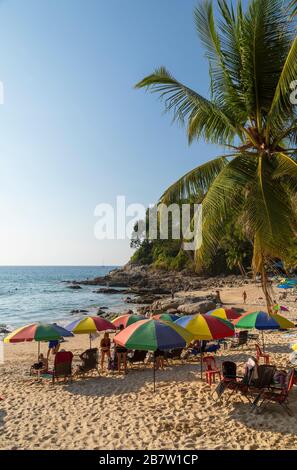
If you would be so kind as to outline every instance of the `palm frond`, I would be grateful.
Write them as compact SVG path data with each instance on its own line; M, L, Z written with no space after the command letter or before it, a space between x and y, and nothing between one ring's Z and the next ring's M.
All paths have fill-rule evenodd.
M293 41L290 49L282 69L275 91L268 116L268 125L278 128L283 125L283 120L290 116L294 116L294 107L290 100L291 92L291 83L296 80L297 74L297 36Z
M230 116L226 112L222 110L214 103L206 99L188 87L179 82L162 66L152 74L146 77L136 84L136 88L146 88L158 93L165 101L165 106L167 111L173 110L174 118L179 120L183 123L188 119L188 125L189 139L192 140L194 135L198 138L203 136L207 141L220 144L233 141L234 137L238 132L236 127Z
M230 154L225 156L217 157L217 158L197 167L189 172L168 188L160 199L161 203L169 204L175 202L179 203L181 201L189 199L193 199L198 203L202 201L214 180L228 163L228 159L234 156Z

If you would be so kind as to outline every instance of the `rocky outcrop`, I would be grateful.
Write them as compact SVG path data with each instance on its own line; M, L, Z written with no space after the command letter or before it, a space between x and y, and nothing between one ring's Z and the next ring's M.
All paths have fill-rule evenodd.
M105 289L104 287L93 291L92 291L93 293L104 294L121 294L124 292L120 290L119 289L111 288L106 287Z
M199 313L203 314L208 312L216 308L216 303L212 301L203 301L205 302L189 303L183 304L178 307L177 311L180 313L187 315L191 315Z
M217 290L224 287L242 286L252 280L237 275L225 276L220 276L209 278L200 276L195 273L184 270L180 272L171 271L171 272L153 269L148 266L137 266L129 263L121 268L115 269L105 276L96 278L91 280L69 281L73 285L89 285L105 287L108 289L113 288L121 288L126 289L121 293L145 295L146 293L160 295L168 295L172 293L177 293L181 291L193 291L209 289Z
M158 312L179 313L187 315L202 313L202 314L216 308L216 299L211 296L203 297L183 296L173 298L166 298L160 299L154 302L149 306L139 307L138 312L143 314L149 312Z

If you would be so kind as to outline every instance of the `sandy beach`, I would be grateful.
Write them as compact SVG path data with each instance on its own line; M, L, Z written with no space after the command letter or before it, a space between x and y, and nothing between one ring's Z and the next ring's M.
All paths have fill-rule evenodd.
M228 404L223 400L216 404L211 396L212 388L200 379L199 362L172 363L163 371L157 371L157 388L153 394L151 366L130 368L127 376L106 372L98 376L74 379L72 383L59 383L53 386L50 380L43 379L41 383L32 380L28 375L29 366L36 360L37 343L5 344L5 363L0 366L0 393L5 399L0 402L0 449L297 449L297 414L296 387L292 390L290 404L295 417L290 417L277 405L269 405L265 411L258 415L251 412L248 402L235 395ZM289 343L297 338L297 333L265 332L265 339L272 363L281 368L289 367ZM255 343L250 341L243 349L221 349L217 356L218 365L228 357L242 367L249 356L255 354ZM77 363L79 353L88 348L88 337L84 335L72 338L62 345L73 352ZM222 289L221 295L226 304L242 307L242 288ZM244 306L247 310L262 306L258 299L263 296L257 286L249 285L246 289L250 305ZM297 318L295 303L289 301L285 303L291 308L287 318ZM48 347L45 343L41 348L45 353ZM93 344L99 346L98 338Z

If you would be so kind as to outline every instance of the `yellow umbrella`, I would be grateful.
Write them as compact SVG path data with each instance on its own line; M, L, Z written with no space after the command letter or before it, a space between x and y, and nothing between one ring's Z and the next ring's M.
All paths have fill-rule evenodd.
M200 340L208 340L222 339L228 337L234 336L234 326L228 321L222 319L215 316L198 314L197 315L187 316L180 318L175 323L181 326L191 333L195 339ZM201 353L201 379L202 377L202 362L203 362Z

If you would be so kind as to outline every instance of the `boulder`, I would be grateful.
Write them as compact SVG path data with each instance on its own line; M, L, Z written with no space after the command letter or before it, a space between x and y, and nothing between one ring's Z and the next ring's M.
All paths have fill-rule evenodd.
M177 309L178 312L181 313L188 315L191 315L199 313L203 314L207 312L216 308L216 304L211 301L206 302L188 303L180 305Z

